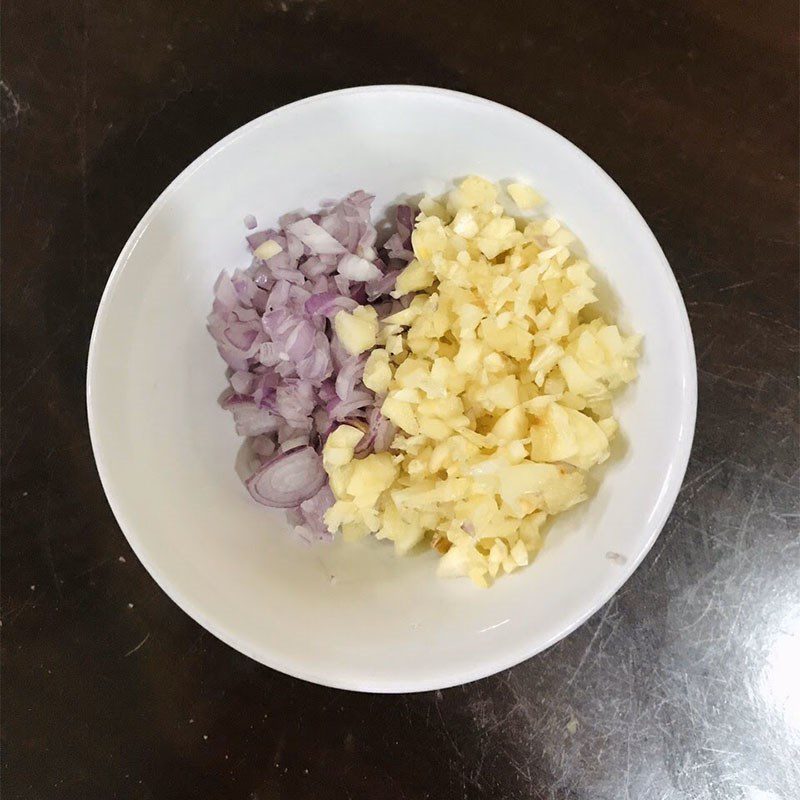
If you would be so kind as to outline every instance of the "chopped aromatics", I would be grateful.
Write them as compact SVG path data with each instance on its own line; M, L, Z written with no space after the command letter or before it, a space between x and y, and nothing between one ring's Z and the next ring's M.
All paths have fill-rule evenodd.
M328 538L338 532L349 542L371 534L392 541L399 555L426 540L439 556L438 575L468 577L480 587L529 563L541 545L544 521L587 498L586 472L607 459L618 425L612 414L612 391L635 378L640 336L624 336L598 313L590 264L571 249L576 237L555 218L518 219L504 212L497 185L471 175L442 199L422 198L417 219L409 206L398 206L395 231L381 248L369 216L373 197L360 190L314 215L286 214L276 230L257 230L254 216L245 219L253 260L248 270L219 276L208 326L228 367L230 388L221 404L233 414L237 433L248 440L253 472L245 482L253 498L264 505L286 509L290 520L310 538ZM529 185L509 183L506 193L522 212L541 206L545 200Z
M334 501L320 453L326 439L342 430L358 436L348 451L358 450L359 457L387 450L395 429L378 413L374 392L362 381L366 358L358 355L374 345L378 324L375 309L358 305L370 297L390 311L401 308L388 297L398 273L409 259L412 211L403 205L397 208L397 231L379 251L375 247L377 232L369 218L373 196L359 190L316 215L289 214L281 218L281 229L251 232L246 238L254 256L249 269L219 276L208 326L229 369L230 388L221 404L233 413L237 434L247 438L253 473L245 483L254 499L265 505L289 509L290 520L311 537L330 538L322 517ZM341 314L351 321L340 338L331 321ZM244 225L252 231L257 225L255 217L247 215ZM340 424L345 420L361 427Z
M404 308L384 318L378 331L366 330L367 308L338 312L334 325L348 352L361 353L377 342L363 369L364 385L384 398L379 412L398 428L389 454L373 454L359 461L353 443L359 431L340 428L323 449L323 461L336 502L324 515L328 526L351 540L372 533L392 541L400 554L427 537L441 557L438 572L444 576L467 576L484 587L496 576L527 564L541 544L541 527L546 519L586 499L585 471L609 457L609 442L617 427L611 413L611 390L634 378L639 336L626 337L589 308L596 300L588 264L568 248L574 237L555 219L518 222L503 213L494 184L471 176L441 201L424 198L412 237L414 257L396 281L394 296L418 292ZM513 183L508 191L521 209L542 202L532 188Z
M265 261L282 252L283 248L274 240L271 239L266 241L262 244L255 248L253 252L255 257L261 260Z
M346 351L352 355L358 355L373 347L376 342L378 330L377 314L372 306L360 306L351 313L344 310L338 312L334 318L334 330Z
M507 192L519 209L524 210L529 210L542 204L544 200L534 189L526 184L520 183L510 183L507 188Z

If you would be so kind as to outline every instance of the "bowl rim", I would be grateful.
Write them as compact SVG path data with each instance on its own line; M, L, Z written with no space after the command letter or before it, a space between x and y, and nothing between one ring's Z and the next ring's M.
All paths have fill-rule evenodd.
M218 639L241 653L266 666L302 680L336 689L393 694L437 690L465 684L510 668L542 652L570 634L601 609L625 584L651 549L666 523L679 493L688 464L695 430L697 406L697 372L694 343L687 311L674 274L663 251L649 226L637 208L615 181L586 153L559 133L526 114L497 102L475 95L443 88L408 84L378 84L339 89L306 97L262 114L231 132L200 154L172 180L149 207L125 243L109 275L97 309L89 344L86 379L86 401L90 439L100 481L113 514L134 553L157 584L178 607ZM111 476L103 454L92 395L92 385L95 380L100 333L118 280L138 241L168 198L192 175L220 152L261 124L265 119L287 114L301 106L336 97L397 92L437 96L468 103L515 116L553 136L590 170L594 171L631 212L645 233L654 259L665 273L671 301L676 310L682 335L681 347L685 368L681 377L682 408L679 433L671 461L674 467L668 474L649 519L649 534L621 568L610 591L598 591L586 600L586 611L566 623L546 641L524 639L517 648L483 658L470 665L453 670L452 675L444 679L438 673L426 678L370 678L356 670L332 676L316 671L300 659L276 657L263 647L259 652L210 619L187 598L182 590L146 555L133 526L126 517L120 500L115 496Z

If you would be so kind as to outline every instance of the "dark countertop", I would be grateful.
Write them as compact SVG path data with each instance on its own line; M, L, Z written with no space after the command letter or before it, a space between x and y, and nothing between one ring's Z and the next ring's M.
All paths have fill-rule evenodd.
M797 9L793 1L743 4L718 0L537 3L454 2L360 3L349 0L247 0L243 2L8 0L3 8L2 542L3 782L4 800L146 798L359 799L770 800L800 798L800 534L798 530ZM85 359L94 314L106 278L131 229L165 185L206 147L243 122L296 98L347 85L394 82L432 84L481 94L528 113L568 137L604 167L639 207L664 248L685 296L694 332L699 369L699 413L693 457L675 511L648 558L616 597L568 639L519 667L459 689L409 696L357 695L309 685L262 667L214 639L169 601L132 554L106 503L92 460L84 408Z

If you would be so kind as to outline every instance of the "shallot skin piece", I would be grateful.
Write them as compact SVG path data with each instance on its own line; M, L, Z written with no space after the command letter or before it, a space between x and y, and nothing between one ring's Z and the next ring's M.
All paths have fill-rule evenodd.
M398 206L396 230L382 248L377 246L377 231L370 218L373 196L360 189L312 214L292 213L281 216L277 227L258 230L255 216L245 216L246 239L253 258L248 269L221 273L214 287L214 302L207 326L227 367L230 387L220 404L233 414L237 434L248 439L255 466L245 483L252 497L263 505L286 509L290 520L307 540L331 538L322 518L334 501L321 460L321 450L330 432L344 422L357 424L365 433L358 450L360 456L387 449L395 428L379 413L375 394L362 383L367 354L352 356L338 339L332 323L337 314L370 302L388 312L398 304L390 296L399 273L412 257L410 237L415 213L409 206Z

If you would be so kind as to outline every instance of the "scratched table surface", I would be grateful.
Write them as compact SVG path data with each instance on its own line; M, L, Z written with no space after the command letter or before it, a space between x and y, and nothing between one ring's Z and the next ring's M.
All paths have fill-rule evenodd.
M798 530L797 18L795 4L665 0L567 3L465 2L358 3L353 0L244 0L240 2L6 0L2 30L2 446L2 743L4 800L146 798L358 799L796 800L800 793L800 541ZM434 84L487 96L533 116L573 140L615 178L648 220L671 262L691 316L698 358L699 412L693 456L676 507L651 553L624 588L586 624L552 649L504 673L460 688L408 696L358 695L310 685L258 665L208 635L168 599L135 559L107 506L93 463L84 405L85 360L93 318L107 275L131 230L167 182L225 133L265 111L318 92L360 83Z

